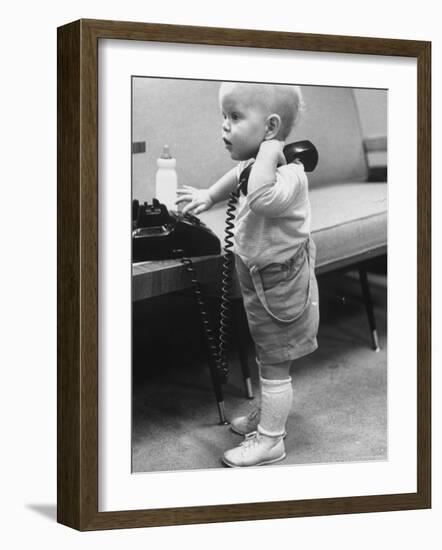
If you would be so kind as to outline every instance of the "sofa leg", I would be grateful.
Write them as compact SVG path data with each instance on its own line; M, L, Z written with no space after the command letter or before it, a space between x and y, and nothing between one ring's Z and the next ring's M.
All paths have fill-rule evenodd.
M367 275L367 270L363 267L359 267L359 274L361 285L363 295L368 319L370 329L372 338L372 342L374 351L378 352L380 351L377 332L372 300Z

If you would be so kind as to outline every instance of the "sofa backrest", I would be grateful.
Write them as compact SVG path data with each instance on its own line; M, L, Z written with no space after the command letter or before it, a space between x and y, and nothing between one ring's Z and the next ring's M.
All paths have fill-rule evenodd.
M309 86L302 87L305 106L305 110L299 124L287 139L288 142L304 139L312 141L318 149L319 155L319 162L314 172L309 175L309 182L311 187L339 181L366 181L368 170L363 147L363 139L359 116L353 91L348 88Z

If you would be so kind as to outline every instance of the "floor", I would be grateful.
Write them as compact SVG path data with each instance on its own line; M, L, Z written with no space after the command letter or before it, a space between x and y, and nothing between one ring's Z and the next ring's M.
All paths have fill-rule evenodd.
M369 276L381 349L378 353L372 351L367 319L361 293L357 272L324 275L319 278L321 323L318 337L319 349L311 355L295 362L292 369L294 399L287 426L289 431L286 440L287 459L280 464L299 464L387 460L387 321L386 317L387 289L386 275L376 268ZM237 445L242 439L226 426L220 424L199 330L198 317L191 294L175 294L134 305L133 380L133 431L132 470L136 472L223 468L220 458L225 450ZM246 397L239 364L234 349L231 353L229 382L223 387L227 418L249 412L256 404L256 398L250 401ZM254 366L253 344L249 342L249 365ZM253 368L253 388L257 395L257 377Z

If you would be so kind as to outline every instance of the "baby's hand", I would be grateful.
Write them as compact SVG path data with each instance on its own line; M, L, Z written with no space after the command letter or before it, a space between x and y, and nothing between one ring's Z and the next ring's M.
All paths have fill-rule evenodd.
M261 143L258 155L262 154L266 156L267 158L272 157L276 162L277 166L284 165L286 164L286 160L283 153L284 145L284 141L273 139L269 139L271 140L266 140Z
M181 212L184 214L192 210L195 215L211 208L214 203L207 189L199 189L189 186L184 185L183 188L176 189L178 197L174 204L187 203Z

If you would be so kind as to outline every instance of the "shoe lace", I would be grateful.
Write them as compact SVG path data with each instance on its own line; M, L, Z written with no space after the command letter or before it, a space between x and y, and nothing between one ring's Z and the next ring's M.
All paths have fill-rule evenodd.
M246 434L244 440L238 445L242 447L248 448L255 445L259 442L260 435L257 431L253 431L248 434Z

